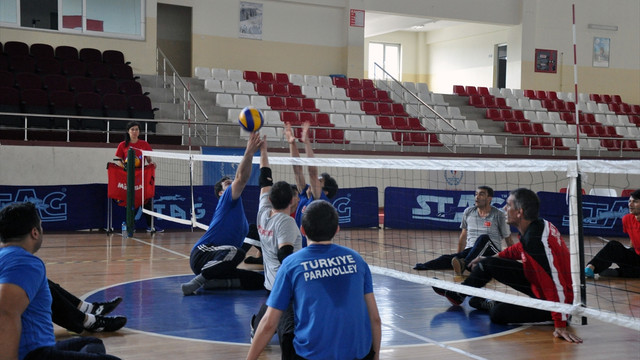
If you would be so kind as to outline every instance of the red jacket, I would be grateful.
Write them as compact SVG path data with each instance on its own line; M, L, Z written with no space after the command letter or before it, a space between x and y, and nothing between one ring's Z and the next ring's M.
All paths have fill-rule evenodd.
M557 228L547 220L537 219L531 223L521 238L519 242L507 248L498 254L499 257L517 260L521 260L524 268L525 275L531 284L532 293L539 299L569 304L573 304L573 296L570 266L570 253ZM552 312L552 317L556 327L565 327L569 315Z

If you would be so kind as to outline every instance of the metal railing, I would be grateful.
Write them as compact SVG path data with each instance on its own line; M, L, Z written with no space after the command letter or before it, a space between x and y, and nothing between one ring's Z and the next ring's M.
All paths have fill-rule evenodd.
M172 100L181 102L183 106L181 109L183 122L181 134L186 135L190 142L193 136L200 140L204 145L208 144L208 126L209 118L198 102L191 91L189 86L178 73L170 61L161 49L157 47L156 58L156 72L158 76L162 76L162 81L163 87L170 87L173 92Z

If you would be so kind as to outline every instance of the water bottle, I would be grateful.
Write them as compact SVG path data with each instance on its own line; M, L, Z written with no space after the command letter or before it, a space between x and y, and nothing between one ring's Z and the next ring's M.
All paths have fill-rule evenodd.
M122 224L122 238L125 239L128 237L127 226L125 221L123 221Z

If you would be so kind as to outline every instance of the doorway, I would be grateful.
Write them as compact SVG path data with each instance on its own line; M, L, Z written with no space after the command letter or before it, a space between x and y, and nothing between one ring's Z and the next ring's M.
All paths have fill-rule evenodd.
M157 46L163 51L181 77L192 77L192 8L188 7L157 3Z
M497 63L496 64L496 88L505 88L506 86L507 59L507 45L497 45L496 52Z

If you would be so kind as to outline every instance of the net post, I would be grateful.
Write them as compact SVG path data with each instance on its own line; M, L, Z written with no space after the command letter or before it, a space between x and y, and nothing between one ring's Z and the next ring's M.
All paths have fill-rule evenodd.
M127 162L125 166L127 175L127 196L126 217L127 231L129 237L133 236L133 232L135 225L135 211L135 198L135 157L136 159L135 151L130 147L127 154Z
M577 226L578 234L578 250L580 270L580 302L584 308L587 304L586 286L586 282L584 270L585 268L584 242L583 227L582 200L582 194L581 175L578 171L576 178L576 187L577 212L578 228ZM587 318L583 316L581 320L582 325L587 325Z

